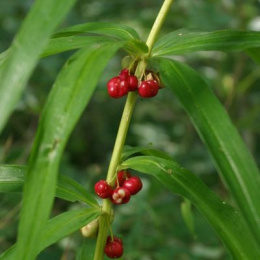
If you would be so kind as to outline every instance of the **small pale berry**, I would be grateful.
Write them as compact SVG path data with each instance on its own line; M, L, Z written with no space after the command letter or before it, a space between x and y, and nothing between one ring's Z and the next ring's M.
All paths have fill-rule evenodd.
M98 181L95 185L94 190L95 188L95 192L99 197L104 199L107 198L111 197L113 192L113 188L104 180L102 180Z

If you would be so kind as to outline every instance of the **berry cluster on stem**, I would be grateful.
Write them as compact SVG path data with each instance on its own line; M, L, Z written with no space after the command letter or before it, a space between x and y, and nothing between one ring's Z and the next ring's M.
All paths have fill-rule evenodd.
M145 98L149 98L153 97L157 95L160 88L158 77L154 78L152 73L148 73L147 75L142 75L143 80L139 81L137 77L135 75L131 74L129 69L125 68L123 69L122 69L118 76L116 76L110 79L107 84L108 94L113 98L119 98L124 96L131 92L137 91L140 97Z
M113 204L124 204L130 201L131 196L137 194L142 188L142 183L141 179L137 176L132 176L130 172L128 171L123 171L125 170L117 172L116 180L114 190L112 187L107 181L103 180L98 181L95 185L95 192L100 198L105 199L110 199Z

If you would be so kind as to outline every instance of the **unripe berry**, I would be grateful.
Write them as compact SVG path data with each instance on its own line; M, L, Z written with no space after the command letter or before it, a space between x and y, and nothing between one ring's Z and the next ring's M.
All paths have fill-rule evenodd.
M80 229L83 236L86 237L94 237L97 233L99 223L98 225L98 219L96 219L92 221L88 224Z
M141 180L138 176L135 176L131 177L124 181L122 187L123 187L129 190L131 194L131 195L135 195L136 194L141 190L143 185L142 186L142 182Z
M155 96L156 96L159 90L159 85L157 81L155 80L145 80L147 81L143 81L138 88L138 92L141 97L148 98Z
M101 198L106 199L104 198L109 198L111 197L113 192L113 188L104 180L102 180L98 181L95 185L94 190L95 188L95 193Z
M129 190L125 188L121 187L117 187L113 192L113 195L112 193L111 199L112 203L117 204L123 204L127 203L130 199L131 198L131 194Z

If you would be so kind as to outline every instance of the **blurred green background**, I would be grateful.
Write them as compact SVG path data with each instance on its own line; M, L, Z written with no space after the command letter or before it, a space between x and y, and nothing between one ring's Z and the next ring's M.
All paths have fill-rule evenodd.
M203 216L195 208L191 208L194 216L195 236L190 233L182 217L180 207L183 199L176 195L172 195L154 179L139 174L144 183L144 190L127 204L115 208L115 220L113 226L114 234L123 238L125 247L124 260L211 260L230 259L228 254ZM197 174L205 183L225 200L232 202L211 161L205 148L199 139L191 123L177 100L167 89L163 89L156 98L149 100L139 100L136 106L126 143L132 146L151 144L169 154L184 167ZM94 194L93 187L97 180L105 177L119 122L125 99L113 100L108 97L105 83L121 70L121 59L127 54L120 51L111 61L104 72L91 101L82 116L69 141L60 166L60 173L74 178ZM259 165L260 161L260 68L249 57L242 53L200 52L196 53L173 57L190 65L204 77L224 105ZM10 164L26 164L31 150L40 114L56 76L61 67L72 52L69 52L42 59L31 77L23 96L0 138L0 155L1 163ZM260 30L260 2L256 0L211 0L207 1L199 0L194 1L182 0L175 3L164 24L161 35L180 28L194 28L202 30L234 29L239 30ZM86 1L80 0L60 27L64 27L84 22L113 22L128 25L137 30L141 38L145 40L163 1L155 0L124 1L120 0L98 0ZM4 51L8 47L32 4L33 0L1 0L0 5L0 52ZM0 194L0 254L15 242L20 205L21 194ZM45 250L37 259L76 259L76 255L81 253L80 248L84 243L83 252L92 246L81 237L80 231L76 233ZM56 199L53 211L53 215L81 206Z

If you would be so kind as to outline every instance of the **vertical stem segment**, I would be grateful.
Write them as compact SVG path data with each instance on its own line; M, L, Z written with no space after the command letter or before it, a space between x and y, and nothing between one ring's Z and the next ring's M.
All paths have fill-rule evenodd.
M122 152L131 119L136 101L137 97L137 92L129 92L125 105L119 127L113 151L107 175L107 182L111 184L114 180L114 177L116 173L117 167L119 165ZM104 260L104 249L109 228L110 223L111 207L111 203L109 199L104 199L102 207L102 214L99 219L99 229L95 252L94 260ZM149 35L146 43L149 49L147 57L150 56L153 45L165 19L168 12L174 0L165 0L162 6L156 19ZM136 77L140 79L142 77L147 65L145 61L141 60L139 62L135 73Z
M164 21L169 11L172 4L173 4L174 0L165 0L157 16L152 28L148 37L146 43L149 49L148 57L150 56L151 52L153 46Z
M130 122L134 107L137 97L137 92L130 92L127 97L121 120L119 127L117 136L114 147L108 171L107 178L107 182L110 183L112 182L116 173L116 169L119 163L120 163L120 159L122 151L125 141ZM105 199L103 202L102 209L103 213L99 219L99 229L97 242L95 256L94 260L102 260L104 255L104 250L107 234L109 229L111 210L111 203L109 199Z

